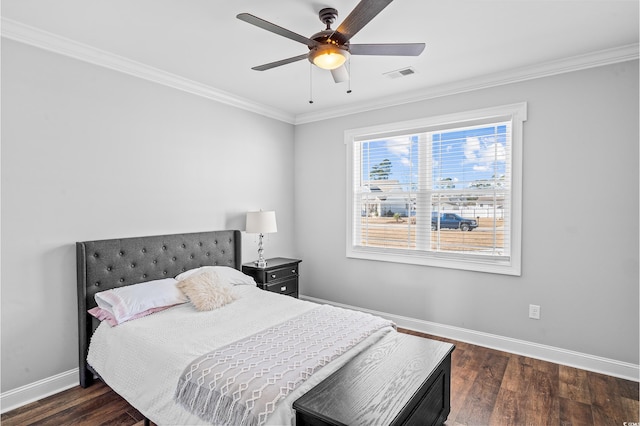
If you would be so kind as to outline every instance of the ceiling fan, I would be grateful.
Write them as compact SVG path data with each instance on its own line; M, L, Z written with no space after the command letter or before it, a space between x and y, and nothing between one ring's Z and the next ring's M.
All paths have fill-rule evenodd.
M245 12L237 15L238 19L284 37L306 45L310 49L308 53L254 67L251 69L262 71L306 59L320 68L330 70L336 83L346 81L350 78L345 63L351 55L419 56L425 48L425 43L368 44L351 44L349 40L386 7L393 0L361 0L358 4L335 30L330 28L337 18L337 10L333 8L324 8L319 11L319 20L326 25L326 29L307 37L301 35Z

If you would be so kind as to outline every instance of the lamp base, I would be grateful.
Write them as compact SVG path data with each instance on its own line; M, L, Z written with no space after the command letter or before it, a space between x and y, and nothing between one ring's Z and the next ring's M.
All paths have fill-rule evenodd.
M261 233L259 234L258 253L258 260L254 262L258 268L264 268L268 265L264 257L263 252L263 236L265 236Z

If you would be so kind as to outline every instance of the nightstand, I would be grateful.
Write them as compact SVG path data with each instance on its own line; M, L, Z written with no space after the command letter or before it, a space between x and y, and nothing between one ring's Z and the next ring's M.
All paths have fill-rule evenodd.
M301 260L297 259L283 258L272 258L266 260L268 265L264 268L258 268L253 262L242 264L242 272L254 278L260 288L269 291L291 296L298 299L298 289L299 267Z

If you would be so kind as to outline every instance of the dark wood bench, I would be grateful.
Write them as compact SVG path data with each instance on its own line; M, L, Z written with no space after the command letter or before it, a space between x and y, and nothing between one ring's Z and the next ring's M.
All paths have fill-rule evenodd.
M310 425L441 425L446 419L450 410L450 381L452 344L400 333L390 333L370 349L365 351L294 402L297 426Z

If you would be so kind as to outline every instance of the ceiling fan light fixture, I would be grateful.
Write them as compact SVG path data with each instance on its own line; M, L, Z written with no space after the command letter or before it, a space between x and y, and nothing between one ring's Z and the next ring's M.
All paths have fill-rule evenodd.
M315 65L322 69L331 70L338 68L344 64L350 55L347 50L338 46L330 44L325 44L316 47L311 50L309 56L309 60Z

